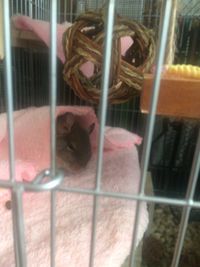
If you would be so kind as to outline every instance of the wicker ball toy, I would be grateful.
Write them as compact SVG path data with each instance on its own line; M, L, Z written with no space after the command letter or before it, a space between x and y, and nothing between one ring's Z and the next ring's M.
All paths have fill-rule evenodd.
M105 36L105 18L104 11L101 10L97 12L88 12L79 16L71 27L67 29L63 36L63 44L66 60L64 65L63 74L64 79L74 91L75 94L82 99L94 104L99 104L101 93L101 83L103 63L103 48ZM140 92L142 85L144 72L148 72L153 64L155 56L155 45L152 31L137 22L121 17L117 15L115 21L113 35L113 39L111 63L108 101L112 104L119 104L127 101ZM131 37L132 43L123 56L121 53L121 38L126 37L127 36ZM88 62L92 63L94 68L91 77L87 77L81 70L81 67Z

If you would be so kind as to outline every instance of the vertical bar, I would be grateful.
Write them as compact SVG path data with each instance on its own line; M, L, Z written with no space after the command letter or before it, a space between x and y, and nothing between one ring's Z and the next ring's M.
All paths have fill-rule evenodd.
M18 96L17 95L17 77L18 77L16 69L17 68L16 53L13 55L13 64L15 67L14 75L14 79L15 83L13 84L14 86L13 85L14 95ZM16 97L16 101L15 105L17 106L15 106L17 110L19 108L18 97Z
M6 85L6 92L7 112L8 116L7 118L8 126L9 148L9 162L10 180L13 181L15 180L15 173L14 166L15 158L14 153L15 155L14 146L14 135L13 114L13 89L12 72L12 68L11 49L11 45L10 26L10 22L9 5L9 1L4 0L3 3L3 10L4 18L3 22L4 30L4 43L5 65L5 71L6 75L5 79Z
M72 24L73 20L73 0L71 0L70 3L70 21Z
M77 16L78 16L83 13L84 13L86 8L84 7L86 7L86 3L85 0L81 0L77 1L76 17Z
M44 0L42 0L42 20L44 20L44 15L45 17L44 13L45 14L44 4Z
M33 18L32 9L33 9L33 5L32 1L29 1L29 15L32 19Z
M34 79L34 75L33 64L33 52L31 49L30 53L30 57L29 58L30 62L29 66L30 64L30 75L31 79L30 86L31 93L30 102L31 106L34 106L35 102L35 96L34 91L35 91L33 79Z
M38 19L41 19L41 2L42 1L38 0L38 6L37 4L38 12Z
M22 0L20 2L20 13L23 14L23 5ZM19 1L20 0L18 0L18 1Z
M43 0L40 0L40 4L39 2L40 6L40 13L41 11L40 15L40 19L43 20Z
M21 55L20 66L21 70L20 68L20 80L19 78L21 85L20 83L21 90L20 95L22 106L20 108L24 107L24 106L26 103L26 81L25 83L26 78L26 74L25 59L25 52L23 51L21 51Z
M153 91L151 97L151 104L145 132L144 143L142 154L141 163L141 177L139 191L139 195L143 196L145 188L146 182L146 177L148 166L149 159L152 140L155 121L155 117L159 93L161 76L162 68L164 61L165 51L167 43L167 38L170 20L171 16L172 0L167 0L163 2L164 6L164 11L161 22L160 26L159 35L158 49L159 53L156 62L156 69L153 86ZM138 201L137 203L133 235L130 260L129 265L131 267L135 267L135 262L134 262L136 246L139 220L140 211L141 207L141 201Z
M39 19L39 11L38 4L38 0L34 3L35 5L35 18L38 19Z
M63 15L64 19L64 23L67 19L67 0L64 0L64 17Z
M38 19L41 20L41 0L38 0L38 6L37 4L38 12Z
M49 11L48 6L48 2L45 0L44 6L45 12L45 20L48 20L48 9Z
M44 20L46 20L46 11L47 13L46 6L46 2L45 0L43 4L44 10Z
M100 113L100 127L99 131L98 150L98 157L96 173L96 189L97 193L100 189L101 183L102 170L103 160L104 134L107 108L107 103L109 88L109 83L110 69L112 50L112 39L114 22L115 0L110 0L108 4L107 19L105 23L107 22L106 29L105 45L104 49L103 68L103 76L102 81L101 88ZM96 194L94 197L92 223L92 231L90 251L89 267L93 267L94 261L95 248L96 230L97 218L98 202L98 198Z
M57 13L58 23L62 22L61 21L61 14L62 16L61 11L61 5L59 0L57 3Z
M18 2L17 0L16 3L16 11L14 12L19 13Z
M25 0L25 4L24 2L25 8L24 6L25 12L26 17L28 15L27 12L27 0Z
M109 88L109 83L110 69L112 50L112 38L114 22L115 0L110 0L109 3L107 15L107 21L105 43L104 51L103 68L102 80L101 89L100 110L100 125L99 134L100 132L98 143L98 160L97 164L96 181L96 189L100 191L100 187L102 172L103 154L104 138L104 134L106 118L107 108L107 103Z
M98 4L99 0L96 0L95 3L95 8L97 9L98 8Z
M41 0L38 0L38 17L41 21Z
M25 58L25 62L26 74L28 78L29 76L28 85L29 89L28 91L26 87L26 100L27 100L26 104L29 106L31 106L31 102L32 94L30 82L32 84L30 81L30 76L31 78L30 73L30 54L26 53L25 56L26 54Z
M48 12L49 10L48 15L48 19L50 19L50 10L51 0L49 0L48 3Z
M152 14L153 0L151 0L150 4L150 8L148 18L148 27L151 27L151 21L153 15L154 17L154 13Z
M11 15L15 14L14 13L14 6L13 1L15 0L12 0L11 3Z
M3 21L4 33L4 39L5 61L5 71L6 75L5 79L6 87L6 92L7 112L8 116L7 117L8 128L9 146L9 169L10 179L13 183L14 188L12 192L12 201L13 205L12 210L13 232L15 259L16 265L19 267L25 267L26 264L23 233L23 219L20 214L22 205L20 198L18 188L16 188L14 183L15 181L15 164L14 166L15 159L14 142L13 107L13 93L12 70L11 47L10 24L9 1L5 0L3 2L3 11L4 17Z
M142 23L143 13L144 7L145 3L144 5L144 0L142 0L138 3L140 4L140 9L139 13L140 17L139 18L139 22Z
M56 55L57 49L57 20L57 1L53 0L51 2L51 41L50 62L50 91L51 89L50 99L51 103L50 104L51 126L51 167L53 175L55 175L55 171L56 165L55 163L56 159L55 150L56 146L55 131L55 121L56 101L56 97L57 77L57 53Z
M51 176L53 179L55 175L56 165L56 159L55 150L56 146L55 129L55 118L56 104L57 70L57 54L56 56L57 48L57 35L56 37L57 31L57 0L52 0L51 3L51 19L50 23L51 27L50 32L51 30L51 40L50 61L50 106L51 128L51 134L50 138L51 144ZM56 218L55 217L56 214L55 209L55 198L56 196L54 191L52 191L51 194L51 212L50 216L51 222L51 267L55 267L55 244L56 240L55 225Z
M17 260L18 263L17 264L18 267L25 267L27 266L26 255L25 242L24 229L23 210L22 197L23 189L22 185L19 186L15 185L13 190L12 193L12 203L13 207L12 208L14 212L15 216L14 215L15 221L15 225L14 230L15 228L15 233L17 248L18 259Z
M171 267L178 267L178 266L180 259L182 249L187 228L189 218L190 214L191 208L190 206L185 206L183 209L181 220L179 228L178 237L176 243L172 262ZM198 139L197 143L193 160L188 187L186 195L186 198L188 202L193 201L196 185L198 180L198 176L200 168L200 129L199 131Z

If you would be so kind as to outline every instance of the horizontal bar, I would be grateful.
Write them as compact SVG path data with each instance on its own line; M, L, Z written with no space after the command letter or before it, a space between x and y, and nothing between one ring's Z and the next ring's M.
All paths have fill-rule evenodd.
M136 195L123 193L108 192L92 190L80 188L66 187L62 185L63 186L57 186L57 182L56 185L56 191L61 192L74 193L92 195L96 195L104 197L117 198L127 200L140 200L142 201L156 203L173 205L182 206L189 206L193 208L200 208L200 201L187 200L181 199L169 198L153 196L140 195ZM24 183L20 182L12 183L9 181L4 181L0 180L0 188L9 189L13 188L17 183L22 184L23 184L25 192L26 191L35 191L42 192L40 191L50 190L51 188L50 189L46 187L41 189L40 186L44 186L43 185L34 185L34 189L29 183ZM50 185L53 187L51 183Z
M169 198L153 196L140 195L136 195L123 193L108 192L92 190L80 188L66 187L62 185L63 186L57 186L57 182L55 183L50 183L51 188L48 188L44 186L47 184L38 185L34 185L34 187L29 183L24 183L20 182L12 183L10 181L6 181L0 180L0 188L9 189L13 188L17 183L22 184L23 184L25 192L26 191L37 191L39 192L49 190L56 184L56 191L71 193L85 194L90 195L96 195L104 197L117 198L127 200L140 200L142 201L156 203L173 205L182 206L189 206L193 208L200 208L200 201L187 200L181 199ZM42 188L39 187L42 186Z
M60 187L59 185L56 190L56 191L72 193L86 194L91 195L97 195L103 197L117 198L127 200L139 200L144 201L150 203L148 202L156 203L173 205L182 206L189 206L193 208L200 208L200 203L199 201L195 201L189 200L189 201L172 198L157 197L142 195L135 195L123 193L108 192L92 190L79 188L68 188L64 186Z

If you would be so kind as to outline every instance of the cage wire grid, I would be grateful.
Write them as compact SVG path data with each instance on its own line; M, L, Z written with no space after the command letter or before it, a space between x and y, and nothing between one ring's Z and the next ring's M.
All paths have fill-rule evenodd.
M170 15L172 0L165 0L165 11L161 25L160 31L161 35L159 47L160 47L157 60L157 67L154 79L154 88L151 103L151 109L148 116L141 162L141 178L140 191L138 195L133 195L105 192L101 190L101 180L103 149L104 140L103 135L106 121L107 101L108 90L109 70L104 69L100 113L100 131L98 157L96 179L96 186L95 190L89 190L78 188L69 188L60 186L63 176L61 172L55 170L55 123L53 122L55 117L56 95L56 49L54 40L56 39L56 29L57 1L52 1L50 16L52 25L51 30L51 50L50 55L51 63L55 63L55 65L51 64L51 77L52 77L50 89L51 94L50 111L52 124L51 125L51 168L43 172L36 177L35 183L31 184L19 183L15 181L14 158L13 117L13 97L11 45L10 34L9 6L8 1L4 0L4 28L5 36L4 40L5 54L5 68L7 104L9 141L10 163L10 181L0 181L0 186L11 190L13 205L12 211L13 217L13 228L16 265L22 267L26 266L25 240L24 233L22 199L22 191L51 191L52 196L51 201L51 267L55 266L55 246L56 242L55 227L55 203L54 194L58 191L74 193L88 194L94 196L94 207L93 211L90 262L89 266L92 267L93 263L95 247L95 238L96 212L98 208L98 197L103 196L113 198L119 198L133 200L137 200L137 207L136 218L134 226L132 248L130 252L131 256L129 266L134 267L134 256L135 243L137 232L137 226L140 210L140 203L144 201L148 203L161 203L182 206L183 210L179 231L171 267L177 267L179 262L180 256L191 208L200 208L200 202L193 200L195 188L198 176L200 165L200 134L199 134L192 166L187 192L186 198L180 200L173 198L145 196L144 189L146 181L147 165L149 160L152 137L155 120L155 112L159 90L161 74L161 67L163 63L167 34L167 28L170 22ZM113 25L113 13L115 5L115 0L110 0L108 6L108 20L106 32L106 48L104 52L104 67L109 66L111 50L111 40ZM46 175L52 179L44 184L40 183ZM33 8L29 6L28 1L24 12L32 12ZM45 3L42 1L34 1L38 4ZM48 18L43 13L42 18ZM38 10L37 17L41 16Z

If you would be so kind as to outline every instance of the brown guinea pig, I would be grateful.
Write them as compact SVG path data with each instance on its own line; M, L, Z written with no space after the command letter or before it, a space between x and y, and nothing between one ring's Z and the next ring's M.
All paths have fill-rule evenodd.
M90 159L91 157L91 147L89 135L91 134L94 129L95 125L94 123L90 125L88 129L84 129L79 123L76 118L76 116L69 112L58 116L56 120L56 145L57 167L63 168L67 171L75 171L85 167Z

